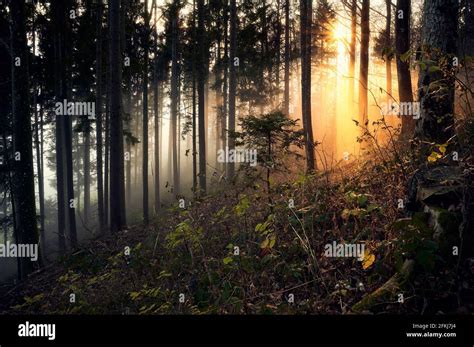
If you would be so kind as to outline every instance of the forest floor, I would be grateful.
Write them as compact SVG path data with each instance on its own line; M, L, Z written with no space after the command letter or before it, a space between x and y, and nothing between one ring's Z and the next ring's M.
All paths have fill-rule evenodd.
M168 209L148 226L135 225L114 235L104 235L32 275L28 280L0 296L0 312L18 314L125 314L344 314L354 312L353 306L366 295L378 289L397 272L407 257L417 258L415 273L403 290L402 301L398 292L389 293L387 299L357 313L468 313L474 311L472 291L467 294L467 288L474 288L472 267L462 265L456 268L440 260L423 234L417 232L416 223L410 222L411 234L399 224L407 217L396 201L406 195L407 180L400 168L400 163L394 160L381 163L369 160L363 163L355 161L329 174L303 175L274 181L268 196L262 183L242 184L223 189L193 203L184 209L177 206ZM365 243L364 259L325 256L325 245L334 242Z

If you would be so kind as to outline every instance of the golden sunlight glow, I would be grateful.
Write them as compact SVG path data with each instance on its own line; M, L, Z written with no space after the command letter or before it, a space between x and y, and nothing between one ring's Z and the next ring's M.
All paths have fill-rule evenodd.
M348 27L338 19L334 24L333 32L332 33L333 37L337 44L337 48L338 60L344 59L348 54L348 47L350 40L350 31Z
M348 33L346 29L342 23L338 20L337 22L336 20L335 26L333 30L333 38L336 40L343 40L341 41L348 39L347 35Z
M348 24L341 17L334 23L333 36L336 41L337 52L336 71L337 75L336 82L336 88L337 92L336 99L336 122L337 126L336 143L336 162L342 159L346 154L351 156L356 154L356 139L359 132L352 119L356 119L355 107L352 103L352 98L349 94L349 84L354 82L349 77L349 46L351 33Z

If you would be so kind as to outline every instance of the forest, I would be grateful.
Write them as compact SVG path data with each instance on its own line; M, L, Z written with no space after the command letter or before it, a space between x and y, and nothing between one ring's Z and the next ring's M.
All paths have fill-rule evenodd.
M0 314L128 314L132 315L195 314L473 314L474 305L474 3L469 0L0 0Z

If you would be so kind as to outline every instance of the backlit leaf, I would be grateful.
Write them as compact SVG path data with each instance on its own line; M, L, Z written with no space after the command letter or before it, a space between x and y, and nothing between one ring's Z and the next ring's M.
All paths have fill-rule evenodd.
M369 252L365 252L363 261L362 262L362 267L364 270L367 269L372 266L375 260L375 255Z

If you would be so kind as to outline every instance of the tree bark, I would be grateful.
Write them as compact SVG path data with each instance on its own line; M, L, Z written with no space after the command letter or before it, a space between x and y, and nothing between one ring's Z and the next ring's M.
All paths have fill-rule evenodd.
M125 223L125 217L122 213L123 210L121 205L124 198L122 195L124 191L124 174L123 137L122 110L121 76L122 64L122 58L120 50L120 40L121 36L120 29L120 9L121 0L111 0L109 6L110 26L109 30L110 36L110 53L109 57L110 67L110 169L113 174L110 177L110 227L112 233L116 233L124 227Z
M171 125L170 129L171 133L172 155L173 190L176 197L180 192L180 181L178 163L177 142L179 139L177 132L178 110L179 77L178 56L178 20L179 12L178 3L173 4L175 13L172 16L172 36L171 40L172 56L171 79Z
M76 212L76 204L79 200L75 200L74 183L73 158L72 141L73 137L72 124L72 118L69 116L61 116L64 123L65 155L66 201L66 213L69 236L69 240L71 248L74 249L78 247L75 210ZM63 93L65 99L72 100L72 53L73 49L71 35L72 37L72 28L70 27L65 32L63 46L64 52L62 64L64 68L64 73L62 81ZM65 11L60 15L64 16L65 22L67 22L70 15L70 10L72 7L72 2L69 0L65 0ZM70 23L66 23L65 26L70 26ZM65 30L62 26L60 30Z
M280 80L281 58L281 38L282 34L281 7L281 0L277 0L277 4L276 9L277 12L276 25L277 26L275 36L276 34L275 45L276 56L275 77L275 83L276 89L274 95L275 95L275 99L273 104L273 108L280 108Z
M91 137L90 136L90 121L86 121L86 127L84 137L84 177L84 208L83 212L84 216L84 224L86 227L89 225L90 211L90 162Z
M351 37L349 53L350 57L349 66L349 90L350 110L353 110L355 103L355 73L356 55L357 33L357 0L352 0L351 5Z
M229 7L228 0L224 0L223 9L224 35L224 54L222 67L223 71L223 80L222 89L223 101L221 121L220 127L221 143L222 149L225 150L227 143L227 128L228 108L229 92L228 88L229 82L229 67L228 63L229 55L229 39L228 35L229 21ZM225 173L226 167L225 163L221 166L224 173Z
M126 148L125 149L128 159L125 163L125 171L124 175L126 180L125 187L125 194L126 203L125 205L129 210L132 206L132 141L131 137L133 132L132 129L132 113L134 108L132 99L133 93L133 84L131 67L127 65L126 70L126 105L126 131L127 135L125 143ZM124 56L129 56L132 50L131 35L127 38L126 30L130 28L132 19L125 15L126 9L129 7L125 7L124 11L122 11L122 16L125 20L122 24L123 31L122 36Z
M284 11L285 9L285 46L284 77L284 111L285 115L289 116L290 90L290 30L290 0L285 0Z
M200 194L206 194L206 153L205 104L205 93L206 71L207 66L205 54L205 45L204 4L204 0L198 0L197 7L198 5L198 45L199 49L198 78L198 126L199 148L199 186Z
M62 117L65 121L65 128L66 170L67 174L66 176L67 202L66 200L67 208L67 215L69 234L70 245L72 249L76 249L78 245L76 225L75 208L76 201L74 191L73 164L72 141L73 134L72 129L72 119L68 119L67 115ZM68 86L68 93L70 93L71 88L70 90ZM70 51L68 49L68 54Z
M197 72L196 63L197 39L196 14L196 0L193 0L193 43L192 80L192 143L193 177L193 194L197 194L197 135L196 131L197 113L197 101L196 70Z
M38 84L37 79L35 79L33 91L33 107L35 122L35 130L34 134L35 140L36 158L36 162L38 181L39 204L40 212L39 218L40 220L40 228L39 232L40 236L40 246L44 257L46 250L45 243L46 245L45 232L45 213L44 190L43 158L42 146L42 142L40 142L40 131L42 134L43 128L43 104L40 105L40 120L38 116L37 104ZM33 20L33 57L36 57L36 17Z
M440 144L445 143L455 134L454 123L454 105L455 83L453 74L430 68L430 63L420 71L419 83L420 118L417 122L415 134L419 139L429 142L434 142ZM426 0L424 4L423 19L422 41L423 59L433 60L438 67L442 60L447 57L447 70L452 70L453 55L456 54L456 47L458 23L458 0Z
M368 123L368 81L369 59L370 24L370 0L362 0L361 21L361 35L360 58L359 87L359 119L361 126L365 127Z
M230 41L229 64L229 131L232 135L235 131L236 117L236 99L237 83L236 68L234 61L236 57L237 41L237 11L236 0L230 0ZM227 176L229 180L233 180L235 173L235 163L229 162L227 166ZM233 136L228 136L228 143L229 151L235 150L235 140Z
M155 214L158 214L160 207L160 157L159 153L160 149L159 124L159 102L161 105L161 100L159 84L160 82L159 76L158 55L158 51L157 47L158 45L156 32L154 36L155 40L154 59L154 103L154 169L155 173L154 188L154 210ZM154 16L154 25L156 30L157 22L157 13L156 0L153 0Z
M66 196L66 184L65 131L65 125L64 118L68 116L56 114L55 119L55 136L56 158L56 177L57 199L58 223L58 248L60 255L66 251L66 211L69 205ZM65 21L66 15L66 2L52 2L51 9L53 19L54 33L54 69L55 91L56 101L61 102L67 97L65 85L66 83L66 66L68 60L65 56L64 44L67 33L70 29Z
M300 13L301 17L300 22L301 50L301 79L302 111L303 127L305 139L305 144L307 168L307 172L310 173L314 172L316 168L313 133L312 126L311 103L311 49L312 37L311 33L312 21L312 0L300 0Z
M17 0L10 3L12 30L12 59L19 59L20 65L14 64L12 74L12 91L13 137L13 147L15 154L13 182L13 190L14 204L16 208L14 217L15 221L15 231L18 238L17 242L21 244L38 244L38 231L36 217L32 142L32 134L30 116L30 101L28 62L28 52L26 30L26 13L24 0ZM23 279L34 270L34 263L28 258L22 257L20 261L19 279Z
M148 43L149 37L149 24L148 5L148 1L145 0L144 15L145 26L144 49L143 85L143 155L142 166L143 188L143 219L146 226L149 221L148 179L148 63L149 47Z
M391 100L392 94L392 67L391 69L392 61L391 52L390 52L392 45L391 25L392 17L392 5L391 0L386 0L386 10L387 16L386 20L385 37L387 53L385 64L386 64L386 83L387 101Z
M110 88L111 84L111 69L110 64L106 64L106 90L105 113L105 130L104 134L105 138L104 141L105 145L104 152L104 222L106 227L109 228L109 214L110 182L109 178L110 170L110 109L111 92ZM111 39L110 34L110 29L111 25L110 18L110 7L109 9L109 13L107 17L109 31L107 37L107 45L110 51L110 43Z
M398 87L400 103L413 102L413 95L410 68L410 60L409 56L406 60L402 61L401 56L410 50L410 29L411 7L411 0L397 0L396 8L395 31L396 60L397 64ZM415 121L413 117L404 115L401 120L402 125L401 132L401 137L406 139L412 136L415 128Z

